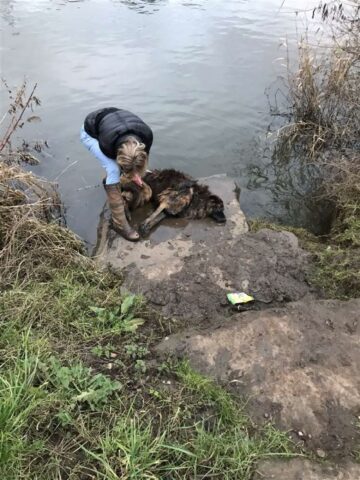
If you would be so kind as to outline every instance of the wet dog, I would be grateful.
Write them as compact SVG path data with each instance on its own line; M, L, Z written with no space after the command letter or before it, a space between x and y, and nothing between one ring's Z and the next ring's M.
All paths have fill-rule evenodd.
M139 231L143 236L147 235L152 228L167 216L173 216L194 219L202 219L208 217L212 218L218 223L226 223L226 218L224 212L224 205L222 199L211 193L208 186L200 184L193 178L179 171L171 169L155 170L151 172L147 172L143 178L143 186L122 179L122 194L129 210L133 210L151 201L155 207L155 211L140 225Z

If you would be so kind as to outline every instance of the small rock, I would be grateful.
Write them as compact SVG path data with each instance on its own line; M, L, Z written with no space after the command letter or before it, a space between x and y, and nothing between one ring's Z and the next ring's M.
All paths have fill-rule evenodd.
M109 371L110 370L113 368L113 363L108 363L106 367Z
M328 319L327 319L325 323L326 323L327 326L332 330L334 330L334 325L332 320Z
M317 449L316 452L317 456L321 458L325 458L326 456L326 455L325 451L321 449Z
M268 419L269 418L269 414L268 413L264 413L264 418Z
M117 354L115 353L111 353L110 356L112 358L116 358L117 356Z
M299 437L304 437L304 433L302 431L298 431L297 433Z

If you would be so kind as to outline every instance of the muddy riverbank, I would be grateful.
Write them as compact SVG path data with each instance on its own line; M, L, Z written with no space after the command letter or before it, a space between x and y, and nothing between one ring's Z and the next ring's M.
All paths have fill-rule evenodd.
M47 213L55 198L47 188L25 189L26 193L13 195L26 178L19 168L2 165L1 190L9 193L1 198L1 216L16 202L19 222L12 224L12 235L1 232L1 262L7 262L6 286L0 296L3 367L1 401L12 407L1 446L8 459L0 467L5 478L54 478L59 475L78 478L108 475L115 480L137 472L157 478L194 478L195 472L217 478L252 479L258 474L270 478L288 469L297 479L300 471L309 472L318 480L345 478L357 480L358 467L355 463L359 441L358 419L360 391L356 373L359 367L358 299L346 302L321 300L307 278L313 267L311 254L301 249L295 234L265 229L250 233L232 181L223 176L207 179L212 189L224 197L228 219L225 228L205 221L162 225L149 240L131 246L107 230L106 212L100 229L104 236L97 260L105 271L81 253L81 245L69 231L49 220ZM252 311L235 313L226 302L226 292L240 289L253 293L256 301ZM289 459L304 453L317 455L326 465L300 459L287 465L282 462L259 462L268 456ZM117 446L120 440L125 449L132 449L134 440L142 446L127 458ZM9 395L20 383L16 406ZM42 186L31 176L31 184ZM214 452L208 459L208 448Z
M172 320L174 329L180 331L162 341L156 349L163 355L189 359L193 368L215 379L240 398L247 398L247 408L255 422L265 423L270 417L280 427L291 432L294 439L313 451L324 451L327 457L339 459L350 458L360 440L357 422L360 406L359 400L360 390L356 370L360 366L358 300L346 302L322 300L324 293L310 281L314 264L314 256L300 247L298 238L291 232L262 229L256 232L249 232L246 220L241 211L234 182L225 177L211 177L204 180L214 192L224 198L228 220L226 227L220 227L208 222L179 225L171 231L170 225L160 227L150 239L134 245L129 244L109 230L105 215L100 229L102 236L96 258L101 264L125 270L124 287L142 294L163 316ZM226 294L232 291L245 291L255 297L255 303L248 312L235 314L226 300Z

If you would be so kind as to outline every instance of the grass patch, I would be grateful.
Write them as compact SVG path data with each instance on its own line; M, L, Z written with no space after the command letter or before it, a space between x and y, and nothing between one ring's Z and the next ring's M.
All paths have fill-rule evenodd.
M176 372L180 380L190 391L195 393L201 397L204 402L210 402L217 410L218 419L226 423L239 426L248 424L249 420L243 415L242 407L236 403L229 393L209 379L196 372L189 366L188 362L184 361L177 367Z
M94 478L119 479L127 478L192 479L199 475L203 478L250 479L257 461L263 458L275 456L294 457L294 448L285 433L280 433L269 424L260 429L255 429L236 401L220 387L192 370L187 363L171 366L159 373L152 372L150 379L138 378L135 389L111 376L98 372L76 358L61 359L62 352L57 352L42 339L30 332L17 340L17 349L3 366L0 387L0 421L1 425L0 452L2 478L36 478L40 479L59 478ZM168 382L163 379L171 377L172 389L167 389Z
M48 335L60 340L66 339L70 333L83 339L97 338L102 335L110 336L124 332L135 332L145 321L138 316L146 310L141 296L125 295L120 291L121 283L121 278L110 274L97 271L91 265L91 269L83 266L66 267L62 269L53 269L51 280L39 281L38 279L14 284L13 288L4 291L1 297L0 313L4 320L20 326L24 324L46 331Z
M346 299L359 297L360 293L360 249L355 249L344 247L331 243L316 253L316 267L312 276L312 281L323 289L330 298Z
M93 478L116 479L132 478L185 479L201 478L250 479L258 460L270 456L293 456L295 451L286 434L279 432L269 425L257 430L244 413L243 408L224 389L192 370L187 363L158 365L151 353L154 341L168 333L147 309L142 300L132 295L120 295L119 278L82 267L73 271L67 267L50 271L45 282L23 282L1 293L0 354L2 365L0 396L0 420L1 424L0 453L2 478L35 478L42 480L56 478L89 479Z
M0 378L0 472L3 478L20 478L21 466L29 451L33 451L41 449L42 443L27 438L27 433L29 425L29 420L39 406L44 401L40 391L34 387L34 382L38 364L38 356L29 354L28 350L19 350L17 353L17 359L10 368L3 367L4 372ZM23 343L27 344L27 338L23 338Z

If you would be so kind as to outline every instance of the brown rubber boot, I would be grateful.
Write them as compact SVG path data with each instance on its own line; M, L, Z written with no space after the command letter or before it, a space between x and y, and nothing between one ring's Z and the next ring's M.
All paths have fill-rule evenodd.
M123 197L122 198L120 183L109 185L103 184L107 195L112 218L112 225L115 231L117 232L127 240L134 242L140 240L140 235L129 224L125 214L125 207Z

